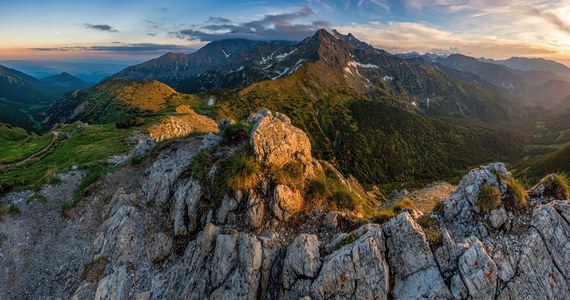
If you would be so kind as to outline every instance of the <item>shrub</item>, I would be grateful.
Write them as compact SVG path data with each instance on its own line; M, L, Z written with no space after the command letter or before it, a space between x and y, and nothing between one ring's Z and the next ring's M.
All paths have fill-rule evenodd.
M349 209L350 210L354 210L358 208L359 206L356 197L346 188L340 188L332 193L330 197L330 200L333 205L339 208Z
M391 205L391 208L392 210L396 215L406 208L411 209L416 209L416 207L414 203L408 198L404 198L400 200Z
M191 178L198 181L203 184L206 180L210 165L209 160L210 152L206 149L195 154L192 159L191 166Z
M115 126L119 129L126 129L137 126L141 126L144 125L144 118L136 117L134 117L129 119L116 122Z
M437 214L442 214L444 210L444 200L436 202L436 203L432 211L436 213Z
M0 217L5 214L18 214L21 212L19 208L15 205L13 204L8 205L10 206L4 207L0 207Z
M403 199L382 207L375 212L373 218L372 216L372 221L379 224L383 224L400 213L405 209L416 209L415 204L408 198L403 198Z
M523 185L517 180L513 178L510 178L505 181L507 186L507 194L505 198L505 204L516 209L521 209L527 205L527 194L525 189Z
M85 264L81 276L82 279L92 282L96 282L100 280L102 276L109 261L106 257L100 257Z
M442 244L442 236L436 223L431 217L426 215L416 219L416 223L421 226L425 236L432 250L436 248Z
M498 188L494 186L488 185L482 185L479 191L478 198L478 206L482 211L487 212L499 207L502 203L501 198L501 194Z
M223 139L223 143L227 145L236 145L241 143L249 138L249 134L251 130L251 125L247 124L239 123L231 124L225 127L222 132L221 135Z
M357 240L358 239L358 235L355 233L353 232L349 234L346 237L341 240L337 246L339 249L346 245L351 244Z
M560 200L565 200L570 198L570 189L568 183L568 179L565 175L561 174L551 174L541 181L542 184L544 184L545 188L543 195L553 197Z
M304 171L304 167L302 163L298 161L294 161L286 164L279 168L272 169L271 173L273 180L276 184L281 184L286 185L290 187L295 187L300 190L302 188Z
M261 168L259 164L249 152L249 148L243 147L237 151L230 157L222 162L222 171L225 175L227 186L235 190L248 190L253 188L259 183Z
M330 193L327 187L327 184L324 176L317 176L317 177L309 179L306 185L305 190L305 197L312 200L317 201L321 201L329 197Z

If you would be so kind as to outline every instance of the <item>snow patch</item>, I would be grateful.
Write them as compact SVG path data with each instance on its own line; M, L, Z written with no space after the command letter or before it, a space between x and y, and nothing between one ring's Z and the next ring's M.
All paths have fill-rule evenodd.
M286 69L281 72L277 72L277 76L270 78L273 80L275 80L286 74L289 69L288 66Z
M379 69L379 66L372 64L363 64L355 61L351 61L346 64L353 67L372 68Z
M221 49L226 58L228 58L231 54L232 53L227 54L224 50L225 49Z
M274 57L277 59L282 60L283 60L283 59L297 51L297 49L292 50L291 52L280 54Z
M382 80L386 82L391 81L395 78L392 78L394 77L388 76L387 75L383 77Z
M208 106L214 106L215 104L215 99L211 98L207 100L209 101L207 102Z

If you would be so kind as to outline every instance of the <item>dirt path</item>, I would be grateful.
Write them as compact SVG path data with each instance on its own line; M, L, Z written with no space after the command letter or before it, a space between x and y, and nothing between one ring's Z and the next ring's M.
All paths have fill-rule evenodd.
M15 167L23 165L27 163L36 158L40 157L51 149L55 142L58 138L60 133L56 131L52 131L53 137L49 144L39 151L34 153L26 158L20 161L13 163L5 164L1 164L0 162L0 168L13 167Z

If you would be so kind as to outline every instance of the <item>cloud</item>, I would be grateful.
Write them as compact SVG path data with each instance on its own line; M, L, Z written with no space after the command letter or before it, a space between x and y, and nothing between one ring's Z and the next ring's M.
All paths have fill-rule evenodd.
M554 13L553 13L549 11L544 11L534 7L529 8L529 10L530 14L541 18L554 25L559 29L567 33L570 33L570 23L567 22Z
M86 23L83 25L87 28L96 30L104 32L104 31L109 32L116 32L119 31L113 28L113 27L109 25L101 24L96 25L88 23Z
M359 39L366 41L376 47L393 52L435 52L441 54L460 53L477 57L483 56L488 57L497 57L497 53L502 58L512 56L551 56L557 53L556 48L531 42L486 36L480 36L475 38L431 27L423 23L405 22L374 22L366 24L354 24L337 28L338 31L345 34L352 33Z
M313 20L317 17L311 8L305 6L293 12L289 13L265 15L260 19L246 22L238 23L226 18L210 17L206 23L181 30L175 32L171 32L171 36L189 40L211 41L234 38L241 38L259 40L301 40L306 37L314 34L318 29L325 28L330 28L330 23L323 20Z
M128 52L134 53L147 52L158 53L175 51L180 52L192 52L196 50L196 48L187 46L166 44L142 43L129 44L117 43L112 43L112 45L107 45L99 46L101 45L87 46L64 47L44 48L30 48L30 50L41 51L77 52L115 52L119 53Z

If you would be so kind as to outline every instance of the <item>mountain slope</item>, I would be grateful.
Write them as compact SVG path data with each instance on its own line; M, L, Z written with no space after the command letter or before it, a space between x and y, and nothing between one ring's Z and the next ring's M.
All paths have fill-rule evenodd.
M549 71L553 73L566 78L570 78L570 68L558 62L541 58L512 57L506 60L501 60L491 61L491 62L507 66L511 68L526 71Z
M240 39L232 39L228 40L215 41L208 44L192 54L182 54L168 53L160 57L141 64L129 67L112 76L133 80L156 80L175 87L179 81L196 76L210 70L224 66L240 56L244 53L262 45L270 44L267 42L255 41ZM281 44L278 41L273 44Z
M92 85L64 71L63 73L46 77L41 79L42 82L52 87L65 91L71 91L77 89L84 89L89 87Z
M78 90L67 94L48 109L45 123L49 124L64 123L70 123L78 120L91 123L106 123L115 122L135 116L159 111L168 107L168 102L175 98L176 92L166 85L155 81L130 81L123 79L117 78L104 81L97 85L86 90Z
M387 94L400 99L401 105L406 106L413 105L420 111L430 115L480 119L490 121L509 119L513 108L512 103L494 90L487 87L456 79L429 65L414 64L390 54L382 50L378 50L358 40L351 35L343 36L334 31L332 34L325 30L320 30L314 35L297 44L273 50L261 47L256 51L248 52L249 61L243 65L242 61L230 63L224 67L209 71L195 78L184 80L177 85L177 90L188 93L194 93L220 89L229 89L244 88L253 83L265 80L276 80L302 71L306 66L321 70L312 72L314 76L309 77L305 80L324 80L328 82L320 89L338 88L351 91L366 99L373 100Z

